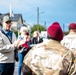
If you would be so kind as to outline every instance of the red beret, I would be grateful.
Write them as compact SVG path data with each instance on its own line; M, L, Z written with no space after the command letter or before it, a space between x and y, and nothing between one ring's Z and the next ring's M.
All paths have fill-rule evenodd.
M69 26L69 28L74 29L76 29L76 23L71 23Z
M53 24L49 26L47 30L47 34L57 40L60 41L63 39L63 33L61 28L58 22L54 22Z

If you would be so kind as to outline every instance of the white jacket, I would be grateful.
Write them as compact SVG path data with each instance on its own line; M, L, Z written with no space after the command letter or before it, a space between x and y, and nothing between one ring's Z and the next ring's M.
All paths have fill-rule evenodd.
M15 49L14 44L11 44L11 43L7 37L8 36L4 35L0 30L0 63L14 63L15 59L14 58L14 51ZM12 33L12 43L14 43L14 42L16 39L16 37L14 33Z

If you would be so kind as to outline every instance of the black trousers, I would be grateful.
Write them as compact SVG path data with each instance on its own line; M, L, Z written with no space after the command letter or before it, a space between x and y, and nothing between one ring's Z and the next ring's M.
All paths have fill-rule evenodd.
M15 64L13 63L0 63L0 75L13 75L14 71Z

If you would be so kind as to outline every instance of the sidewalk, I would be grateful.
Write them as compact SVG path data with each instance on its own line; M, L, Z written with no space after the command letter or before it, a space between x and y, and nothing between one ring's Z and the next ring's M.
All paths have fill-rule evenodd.
M18 62L16 62L15 65L14 75L18 75ZM22 75L22 74L21 73L21 75Z
M18 75L18 62L16 62L15 65L14 75Z

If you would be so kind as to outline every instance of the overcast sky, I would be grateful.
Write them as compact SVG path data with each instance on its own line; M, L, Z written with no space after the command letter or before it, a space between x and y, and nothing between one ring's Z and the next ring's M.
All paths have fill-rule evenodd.
M45 21L46 23L46 27L47 27L52 24L52 23L56 21L60 23L60 24L63 29L63 23L64 25L64 31L66 31L68 27L68 23L69 24L72 22L76 22L76 0L0 0L0 13L4 13L2 14L10 12L10 5L11 3L13 13L16 14L20 14L18 13L22 14L23 19L27 22L26 23L30 24L32 26L33 24L37 24L37 7L39 7L39 15L40 13L39 20L39 24L45 25ZM42 13L43 12L45 13Z

